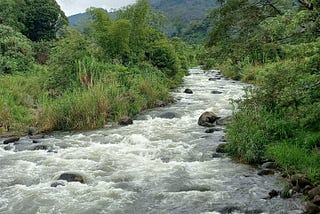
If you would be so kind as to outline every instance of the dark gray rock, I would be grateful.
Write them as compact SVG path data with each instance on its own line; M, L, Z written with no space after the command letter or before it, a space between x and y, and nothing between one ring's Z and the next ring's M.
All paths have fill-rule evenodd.
M29 127L29 129L27 131L28 135L34 135L39 133L37 128L35 127Z
M279 195L279 191L273 190L268 193L270 199L271 199L278 196Z
M9 138L3 141L3 144L7 144L16 142L20 140L20 138L18 137L12 137L10 138Z
M213 153L212 156L212 158L222 158L225 156L223 154L219 153Z
M274 173L274 171L269 169L264 169L260 170L257 174L260 176L269 175L273 175Z
M302 193L306 195L313 187L312 185L308 185L303 188Z
M262 164L261 167L261 168L266 169L276 169L277 168L277 164L276 166L275 162L266 162Z
M211 91L212 94L222 94L223 92L215 90Z
M75 173L65 173L61 174L57 180L64 180L68 182L76 182L85 183L85 180L82 175Z
M59 186L64 186L66 185L62 182L58 181L54 182L50 185L50 186L55 188Z
M187 88L188 89L185 89L184 93L189 94L193 94L193 91L192 90Z
M231 116L226 116L228 117L224 117L217 120L216 123L218 125L224 126L232 123L233 120Z
M294 190L292 189L288 186L286 186L280 193L280 197L284 199L291 198L293 196Z
M320 206L320 195L317 195L313 198L312 203L313 203L318 206Z
M118 124L124 126L133 124L133 122L132 118L129 117L129 116L125 116L121 118L120 119L118 123Z
M320 186L318 186L314 188L309 191L308 192L309 199L313 199L316 195L320 195Z
M157 107L163 107L167 104L166 103L160 100L156 100L155 105Z
M223 129L219 128L212 128L205 130L205 133L212 133L216 131L223 131Z
M212 81L216 81L218 79L216 78L210 78L207 80Z
M320 208L318 206L311 202L307 202L305 209L304 214L319 214L320 212Z
M30 150L36 151L37 150L48 150L49 148L49 146L47 145L35 145L37 146L33 146Z
M198 121L198 125L208 127L213 127L216 123L217 120L221 118L219 117L214 113L212 112L205 112L199 117Z
M296 186L303 189L305 187L309 185L310 186L312 185L311 181L304 175L300 174L296 174L291 177L291 184L294 186Z
M205 133L214 133L215 131L216 130L212 128L210 129L205 130Z

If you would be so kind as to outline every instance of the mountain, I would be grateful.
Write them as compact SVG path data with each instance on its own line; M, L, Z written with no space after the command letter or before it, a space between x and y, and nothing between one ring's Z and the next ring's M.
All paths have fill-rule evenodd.
M167 17L167 21L164 30L167 35L172 37L177 36L182 38L192 43L198 43L203 41L206 36L207 30L208 32L209 23L206 18L212 9L217 7L218 3L214 0L151 0L150 2L152 7L157 11L162 13ZM69 17L69 21L71 26L76 26L80 29L83 29L83 23L88 19L88 15L85 13L80 13Z
M157 11L159 11L164 14L167 18L166 33L170 36L181 36L188 32L192 26L199 25L203 21L213 8L217 8L218 4L215 0L151 0L151 4L153 8Z

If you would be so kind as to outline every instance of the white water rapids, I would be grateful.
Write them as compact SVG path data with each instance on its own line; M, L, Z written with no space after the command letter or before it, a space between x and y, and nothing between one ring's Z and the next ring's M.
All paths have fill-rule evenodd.
M206 110L210 109L222 117L231 115L232 109L229 99L242 97L245 84L224 79L213 81L207 81L211 77L215 77L218 73L214 71L210 72L205 72L199 69L190 69L191 75L186 77L183 86L175 91L173 95L177 102L169 106L148 111L136 117L132 126L109 128L80 133L63 133L53 134L42 140L41 144L50 146L55 152L49 152L45 150L27 151L4 150L4 145L0 145L0 214L7 214L115 214L177 214L183 213L187 214L250 213L268 213L272 214L293 213L301 213L301 202L297 199L284 199L278 198L264 199L272 189L281 190L285 184L280 175L270 176L257 176L257 169L248 166L236 163L226 157L212 157L224 134L223 130L212 133L205 133L206 128L198 126L197 121L200 115ZM64 172L72 172L80 174L85 177L85 183L73 182L65 182L65 186L51 187L51 184ZM172 112L177 116L172 119L162 118L158 116L167 112ZM193 94L182 93L186 87L193 90ZM212 90L218 90L223 94L212 94Z

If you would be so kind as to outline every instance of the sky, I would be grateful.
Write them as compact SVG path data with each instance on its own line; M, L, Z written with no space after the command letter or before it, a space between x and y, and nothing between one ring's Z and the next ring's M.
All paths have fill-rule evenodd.
M126 6L135 2L137 0L56 0L59 5L60 5L61 9L65 12L66 16L75 15L73 14L81 13L85 12L87 8L91 7L95 7L107 9L108 10L122 8L120 7Z

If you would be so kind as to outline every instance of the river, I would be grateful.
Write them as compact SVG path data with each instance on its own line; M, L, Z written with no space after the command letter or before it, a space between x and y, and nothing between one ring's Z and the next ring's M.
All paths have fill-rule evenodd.
M197 120L204 111L211 110L221 117L231 115L233 110L229 100L243 96L243 88L246 84L222 78L211 82L207 79L219 77L216 71L206 72L196 68L190 70L190 75L185 77L183 86L171 93L177 102L168 106L147 111L137 116L131 126L109 128L79 133L58 133L52 134L41 140L40 144L50 148L50 153L46 150L20 150L11 145L11 150L5 150L5 145L0 145L0 214L53 214L57 213L68 214L93 214L97 213L116 214L176 214L184 213L189 214L248 213L270 213L274 214L287 213L301 213L301 202L297 199L264 199L272 189L281 190L285 184L280 175L268 176L257 176L258 169L233 162L230 158L214 154L216 147L220 144L225 133L222 127L213 133L205 133L206 128L197 125ZM64 172L79 174L85 178L84 183L76 182L65 182L55 188L50 186ZM169 112L176 117L169 119L160 116ZM193 90L193 94L182 93L186 87ZM215 90L223 93L211 93Z

